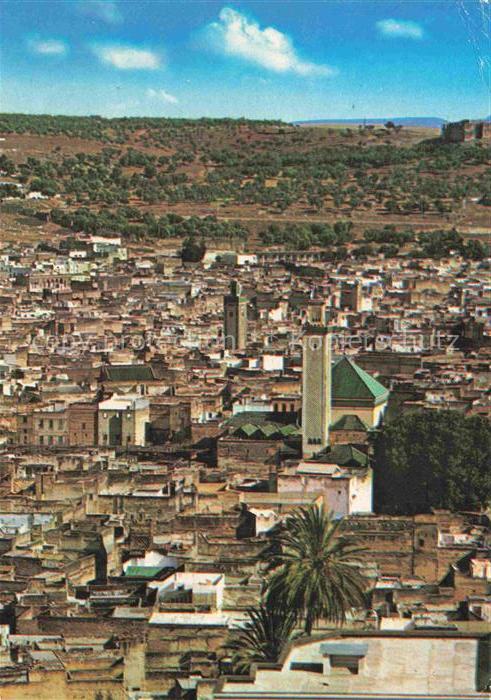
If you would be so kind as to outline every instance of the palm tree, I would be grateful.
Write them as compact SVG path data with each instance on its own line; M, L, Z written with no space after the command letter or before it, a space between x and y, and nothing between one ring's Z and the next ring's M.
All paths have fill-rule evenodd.
M247 612L248 619L243 627L233 631L226 644L226 648L232 652L231 662L235 672L240 674L248 672L252 663L257 662L267 662L276 663L282 651L291 637L296 621L295 612L277 604L271 599L260 603L258 607L249 608Z
M358 565L353 559L362 550L356 546L352 539L339 534L340 520L333 520L333 516L320 505L297 509L286 521L284 525L263 553L263 558L268 562L267 571L273 572L267 584L267 598L304 619L304 631L310 635L313 625L320 619L326 619L341 625L346 620L346 614L351 608L365 606L365 595L366 581Z

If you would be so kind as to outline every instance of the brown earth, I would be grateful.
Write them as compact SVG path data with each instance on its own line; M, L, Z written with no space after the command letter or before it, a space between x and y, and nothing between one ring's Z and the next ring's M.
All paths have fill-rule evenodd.
M292 204L284 214L255 205L218 202L213 205L189 202L174 204L162 203L151 205L132 199L131 205L160 216L170 212L185 216L201 216L214 215L221 220L246 222L253 236L247 241L250 248L256 245L258 231L273 222L321 222L332 223L340 219L349 219L353 222L355 235L361 235L366 228L392 224L401 228L428 229L447 229L455 226L466 235L478 237L491 227L490 209L468 201L465 206L449 214L431 213L402 215L390 214L374 201L366 203L354 211L345 206L337 209L327 199L325 209L319 213L299 202ZM439 129L404 127L399 133L377 127L372 130L364 130L352 125L319 125L294 129L283 134L266 126L261 130L244 124L234 127L198 127L192 138L208 148L239 148L249 152L276 144L284 152L327 146L357 146L364 148L373 145L389 144L401 147L413 145L423 140L437 138ZM127 142L122 145L63 135L0 134L0 151L19 164L28 157L59 159L79 153L96 153L107 147L116 148L123 152L130 147L157 155L171 155L180 147L179 143L174 149L156 142L148 131L139 130L129 134ZM39 241L40 237L57 235L58 227L7 211L2 204L0 222L0 241L16 240ZM200 181L215 167L203 163L197 158L192 164L179 166L178 172L184 172L194 181ZM63 205L63 197L36 204L37 208L48 208ZM472 175L483 171L482 167L463 166L461 174ZM371 172L385 173L391 168L380 168ZM127 173L135 172L135 168L126 168ZM432 176L431 171L421 175ZM273 180L267 185L274 186Z

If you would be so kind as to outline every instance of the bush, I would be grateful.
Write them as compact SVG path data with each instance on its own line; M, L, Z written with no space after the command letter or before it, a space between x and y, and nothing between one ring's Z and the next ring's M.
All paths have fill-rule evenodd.
M386 424L377 434L374 440L374 450L375 504L377 512L400 514L428 513L433 508L443 508L453 510L477 510L488 507L491 497L491 423L481 416L465 417L456 411L438 411L432 410L402 416L392 423Z
M203 258L206 252L206 247L203 241L197 243L195 240L188 238L184 242L181 252L181 257L183 262L200 262Z

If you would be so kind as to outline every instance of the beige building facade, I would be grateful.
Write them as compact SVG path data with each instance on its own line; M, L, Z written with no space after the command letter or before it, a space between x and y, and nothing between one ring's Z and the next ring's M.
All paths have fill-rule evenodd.
M115 395L109 399L100 403L98 411L98 438L100 446L145 446L147 425L150 419L149 401L136 395L126 396Z

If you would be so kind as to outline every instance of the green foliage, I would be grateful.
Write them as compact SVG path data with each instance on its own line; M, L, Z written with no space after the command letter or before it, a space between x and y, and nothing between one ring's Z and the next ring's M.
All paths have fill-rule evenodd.
M232 654L232 664L235 673L241 674L248 673L252 664L262 662L276 663L292 635L296 622L296 617L293 611L270 599L260 603L257 607L248 609L247 614L248 618L244 626L231 633L224 647Z
M0 154L0 172L10 175L15 172L15 163L4 154Z
M300 277L315 278L322 279L324 276L324 272L321 267L316 267L312 265L299 265L286 261L284 264L285 269L292 273L296 276Z
M488 256L489 252L489 246L485 246L480 240L470 239L467 243L463 245L463 254L466 259L472 260L476 261L483 260Z
M350 129L343 132L347 142L332 146L319 129L295 129L279 122L221 119L173 119L151 118L112 119L40 115L0 114L0 131L4 133L32 133L42 136L60 135L85 139L104 145L103 149L67 156L57 146L43 159L29 157L17 167L19 179L28 185L33 178L46 178L51 182L46 192L52 194L54 181L59 193L69 196L75 204L118 205L136 199L142 204L193 202L210 204L227 203L262 206L273 212L283 212L294 206L317 211L347 209L369 209L382 204L389 213L407 214L434 211L441 214L451 211L469 197L478 197L485 204L490 195L489 149L479 144L448 144L429 142L403 147L394 143L352 142L355 132ZM0 169L12 175L17 166L4 157L0 162ZM190 170L189 164L200 165Z
M75 137L88 141L87 152L68 154L58 145L42 158L28 156L24 163L17 164L0 155L0 171L17 178L29 190L39 190L50 197L58 193L74 213L80 207L117 209L133 201L140 210L148 205L191 203L215 207L250 206L276 214L295 209L297 214L329 212L331 217L345 217L348 212L379 210L402 215L436 213L441 216L461 207L465 199L475 198L484 205L491 197L490 149L481 144L445 144L435 140L410 146L397 143L373 143L377 134L355 141L356 132L351 129L337 132L337 145L323 130L292 127L281 122L221 119L198 119L73 117L40 115L0 114L0 132ZM314 246L327 247L349 243L352 237L349 222L337 222L334 226L308 223L268 229L260 234L265 243L285 245L302 251ZM365 232L366 242L400 246L409 241L407 232L395 232L386 228ZM159 221L153 228L160 227L157 234L131 220L129 234L136 237L178 235L182 238L189 234L168 234ZM397 131L396 127L381 131L383 137ZM430 254L439 257L439 250L430 247ZM227 225L224 231L215 233L228 237ZM468 256L479 255L473 247Z
M260 233L261 240L267 245L278 245L296 250L308 250L311 246L328 247L351 241L352 222L339 221L332 226L328 224L320 223L290 224L283 225L274 223L270 225Z
M58 191L58 186L56 180L52 178L46 177L36 177L31 180L30 185L30 191L40 191L43 195L50 196L55 195Z
M200 262L203 258L206 252L206 247L203 241L199 242L192 239L185 239L181 252L181 257L183 262Z
M397 231L395 226L391 225L387 225L382 228L373 228L365 230L364 234L364 238L367 242L384 243L396 244L397 246L403 245L414 240L414 233L411 231Z
M448 231L433 231L423 232L419 234L418 239L421 245L419 253L420 257L424 257L439 258L446 257L453 251L470 260L483 260L488 254L487 248L479 241L471 239L466 243L460 233L453 229Z
M410 514L430 512L431 508L447 508L453 510L478 510L489 505L491 497L491 424L484 418L476 416L466 417L457 412L432 410L402 416L394 422L383 426L374 441L375 481L375 505L378 512Z
M352 252L353 257L360 259L365 258L372 255L376 253L374 246L371 244L363 244L356 247Z
M399 249L397 245L391 244L382 244L379 249L379 253L383 254L385 258L387 258L396 257L399 253Z
M103 209L96 211L83 207L73 211L55 209L51 210L51 220L62 226L77 231L83 231L89 233L118 233L128 239L138 240L145 238L188 238L201 237L222 239L227 238L231 239L236 238L243 239L247 238L247 231L242 224L237 222L219 221L213 216L202 217L192 216L187 218L172 213L157 218L153 215L132 207L124 206L117 209Z
M0 117L0 132L7 133L30 133L40 135L62 135L118 143L126 141L130 135L147 129L156 132L159 136L172 134L176 131L188 128L210 128L245 123L246 120L242 120L202 118L197 120L191 119L176 119L143 117L127 118L106 118L96 115L89 116L37 115L9 113L2 113ZM247 123L254 125L276 124L280 122L248 120Z
M355 607L364 606L366 581L354 559L361 551L350 538L342 535L339 531L341 520L335 521L323 507L318 505L305 508L300 508L287 518L285 525L277 534L262 556L267 562L267 568L271 573L268 583L267 595L269 599L293 611L304 620L306 633L310 634L315 623L320 619L326 619L339 624L343 623L349 610Z
M17 187L14 183L0 183L0 199L9 198L23 198L24 195L21 189Z

